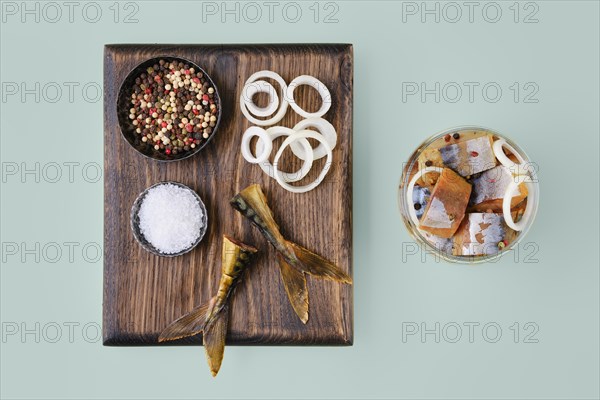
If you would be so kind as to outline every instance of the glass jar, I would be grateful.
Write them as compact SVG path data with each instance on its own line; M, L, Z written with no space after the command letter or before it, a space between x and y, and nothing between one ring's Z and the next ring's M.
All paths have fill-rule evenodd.
M490 129L477 126L465 126L445 130L432 136L421 144L412 154L404 166L398 192L398 204L405 225L422 250L451 262L466 263L477 263L495 260L518 246L527 233L534 221L539 202L539 184L537 178L537 167L517 144L504 135ZM462 218L457 210L464 210ZM453 211L446 214L446 208Z

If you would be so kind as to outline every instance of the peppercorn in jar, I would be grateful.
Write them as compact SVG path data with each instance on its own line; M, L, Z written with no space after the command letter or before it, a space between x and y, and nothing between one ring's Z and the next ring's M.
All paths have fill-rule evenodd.
M161 59L156 63L149 67L134 80L131 95L131 107L129 111L129 118L134 126L134 130L141 140L156 151L169 155L182 154L202 145L213 134L217 124L218 116L218 99L215 89L202 71L182 61Z

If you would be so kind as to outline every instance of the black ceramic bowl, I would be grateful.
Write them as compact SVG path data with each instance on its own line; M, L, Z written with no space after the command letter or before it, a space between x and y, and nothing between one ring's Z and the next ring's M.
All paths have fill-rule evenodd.
M208 219L206 208L201 198L194 190L187 186L177 182L171 181L164 181L155 184L149 187L141 193L138 196L134 202L130 214L130 225L134 235L135 240L139 243L142 248L156 255L166 257L174 257L185 254L190 251L200 243L207 231ZM152 245L144 236L140 229L139 211L142 203L149 190L160 185L164 185L166 184L171 184L190 191L196 198L203 213L202 222L202 227L196 240L191 246L179 252L169 254L161 252Z
M149 59L136 66L127 76L120 87L117 102L117 115L118 121L123 138L137 151L147 157L159 161L175 161L184 159L196 154L201 150L208 145L217 132L221 118L222 107L221 100L217 87L205 70L193 62L179 57L167 56L162 56ZM140 135L135 132L135 127L129 117L129 110L132 108L131 103L131 96L136 79L151 66L158 64L160 60L182 62L202 72L207 80L215 90L214 94L215 102L217 109L217 121L209 137L203 141L193 149L175 154L168 155L162 152L156 151L151 143L143 142Z

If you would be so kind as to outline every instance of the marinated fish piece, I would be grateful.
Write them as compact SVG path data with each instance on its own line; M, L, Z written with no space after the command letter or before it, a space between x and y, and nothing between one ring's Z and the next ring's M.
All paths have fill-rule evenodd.
M231 199L230 203L235 209L243 214L251 223L255 225L267 240L277 251L281 275L288 298L294 310L303 323L308 322L308 311L309 301L305 273L318 277L350 284L352 280L345 272L331 262L301 246L286 240L281 234L278 226L273 217L273 213L269 207L265 196L259 185L253 184L240 192Z
M415 186L413 193L413 206L415 209L416 216L420 219L423 214L427 204L431 196L431 192L427 187Z
M512 207L511 212L512 212L514 221L517 222L521 218L525 211L527 207L528 198L525 198L523 201L516 205Z
M446 253L452 253L453 243L453 238L443 238L425 231L421 230L419 231L436 250Z
M482 172L479 176L475 177L471 180L472 186L472 192L469 204L469 212L484 212L488 210L501 213L503 200L509 183L514 179L512 174L508 168L502 165L500 165L492 169ZM514 196L511 201L511 208L515 207L525 199L527 195L527 186L523 183L519 185L519 193Z
M445 166L454 170L462 176L469 176L495 167L497 163L492 147L493 141L491 136L485 136L459 143L446 146L439 149L442 160Z
M516 237L517 233L506 225L502 214L492 213L468 213L465 218L454 237L453 254L465 256L490 255L495 254L512 242Z
M216 376L220 368L224 354L225 340L228 326L229 308L233 294L257 249L225 235L223 239L222 258L222 273L217 294L206 303L196 307L190 312L179 318L162 331L159 337L159 342L170 341L203 333L203 342L207 359L212 375Z
M419 228L432 234L445 238L450 238L457 230L465 214L471 192L471 186L466 180L450 169L445 168L441 174L431 194L430 200L420 220Z
M465 132L455 133L456 139L451 135L445 135L449 139L440 138L422 151L418 158L418 164L419 170L432 166L443 168L445 167L450 168L464 177L478 173L495 167L497 163L492 146L494 136L475 131L473 132ZM427 174L417 183L423 186L432 186L437 182L438 174Z

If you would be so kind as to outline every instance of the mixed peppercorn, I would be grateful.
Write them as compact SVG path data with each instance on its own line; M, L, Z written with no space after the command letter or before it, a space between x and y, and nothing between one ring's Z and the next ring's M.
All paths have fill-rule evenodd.
M153 147L157 151L170 155L185 152L195 148L208 139L213 132L216 125L219 107L215 89L202 71L198 71L193 67L183 62L160 60L135 79L131 99L131 107L129 117L142 141Z
M449 142L453 137L456 141L457 140L460 138L460 134L459 133L455 133L451 136L450 134L446 134L444 137L445 142Z

